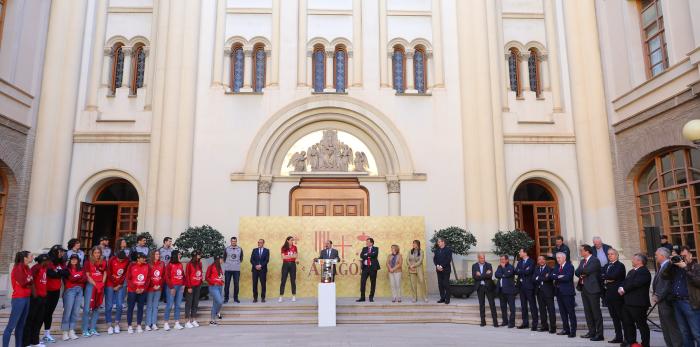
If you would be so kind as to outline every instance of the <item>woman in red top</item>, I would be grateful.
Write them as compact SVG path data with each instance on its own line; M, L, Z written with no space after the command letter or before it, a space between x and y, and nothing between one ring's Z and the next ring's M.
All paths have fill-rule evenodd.
M106 283L104 292L105 302L105 320L108 327L108 335L116 334L120 333L120 322L122 314L124 298L126 293L126 287L125 283L127 268L129 265L129 259L124 250L119 250L116 257L111 257L107 262L107 272ZM114 316L114 326L112 326L113 319L112 312L115 305L116 309Z
M211 294L213 303L212 305L210 325L218 325L216 318L221 319L220 311L223 304L222 289L224 277L224 273L222 270L222 265L225 260L224 256L216 255L213 262L207 269L205 278L208 284L209 293Z
M187 289L185 301L185 318L188 320L184 327L189 328L198 327L199 325L196 318L199 302L200 292L203 276L201 257L201 252L197 250L194 250L191 255L191 259L186 268L186 279L185 286Z
M166 266L166 274L165 279L168 287L164 290L169 290L170 292L168 296L164 315L164 330L169 331L170 329L169 323L170 311L174 308L175 323L174 328L178 330L183 329L179 322L180 314L180 305L182 301L182 296L183 286L185 283L185 272L181 260L181 256L179 250L172 250L171 257L169 262Z
M63 307L63 314L61 328L63 332L63 340L76 339L79 337L75 334L75 329L79 315L80 307L83 301L83 290L86 280L86 276L81 264L80 259L78 254L72 254L69 259L66 268L68 275L64 280Z
M146 309L146 331L154 330L158 330L157 323L158 306L164 283L165 267L164 263L160 260L160 251L157 249L151 252L149 279L149 286L147 290Z
M43 322L44 314L47 303L47 272L50 262L48 255L42 254L35 258L36 263L31 269L33 280L32 295L30 299L29 311L27 316L26 327L23 333L23 341L24 345L39 345L40 341L40 332Z
M10 275L12 288L11 311L8 322L3 334L3 347L8 347L11 337L13 331L15 331L15 346L19 347L23 346L23 334L28 313L33 278L28 264L32 261L32 254L28 251L21 251L16 253L12 270Z
M149 266L146 262L146 255L140 252L136 253L136 262L130 265L127 272L128 295L127 304L127 315L128 333L133 334L133 328L132 323L134 306L137 305L137 332L142 333L143 332L141 324L143 319L143 310L147 295L146 291L149 285Z
M43 318L44 330L44 334L43 341L49 343L57 342L50 333L54 312L60 297L60 293L62 285L62 279L68 276L63 259L66 250L59 244L52 246L48 254L50 261L47 271L48 280L47 287L48 292L47 297L47 303Z
M96 326L99 313L99 308L102 302L102 300L107 273L106 272L106 263L102 256L102 249L98 246L94 246L89 253L89 257L85 262L84 268L85 270L87 283L85 288L84 295L83 313L82 322L83 337L97 336L101 335L96 331Z
M296 301L296 261L298 253L297 248L293 243L295 239L289 235L286 239L284 244L281 249L282 259L283 260L282 269L279 303L283 301L283 297L285 290L285 286L288 274L289 275L291 284L292 294L292 301Z

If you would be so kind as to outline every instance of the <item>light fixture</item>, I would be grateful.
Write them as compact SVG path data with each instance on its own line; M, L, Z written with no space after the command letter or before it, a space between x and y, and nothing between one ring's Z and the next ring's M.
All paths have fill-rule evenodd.
M688 140L692 142L697 146L700 146L700 119L696 119L687 122L683 127L682 132L683 137Z

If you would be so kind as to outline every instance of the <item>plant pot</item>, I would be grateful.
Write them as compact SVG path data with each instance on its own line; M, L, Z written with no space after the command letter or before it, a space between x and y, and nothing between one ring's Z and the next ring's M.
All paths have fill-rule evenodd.
M450 284L449 287L450 293L452 297L457 298L469 298L470 296L474 291L474 285L472 284Z

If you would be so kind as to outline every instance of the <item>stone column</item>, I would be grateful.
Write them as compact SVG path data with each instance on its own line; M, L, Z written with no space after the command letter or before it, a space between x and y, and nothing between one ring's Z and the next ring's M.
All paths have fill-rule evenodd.
M433 64L427 64L426 68L431 65L434 66L434 71L432 71L433 85L429 85L427 80L426 83L427 89L438 88L444 88L443 58L442 43L442 24L441 17L442 5L441 7L442 0L432 0L432 36Z
M44 63L41 93L37 119L35 145L28 201L27 218L23 241L23 249L35 251L53 244L64 244L64 228L67 224L69 229L66 233L74 234L74 223L66 223L66 212L73 216L73 211L66 211L71 168L73 143L73 134L77 108L82 53L87 7L87 0L52 1L45 54L49 58Z
M544 3L546 35L547 49L549 72L550 87L552 95L553 109L554 113L562 113L560 78L559 56L556 21L556 14L554 0L545 0Z
M387 0L379 0L379 43L380 77L380 88L385 87L391 87L391 84L389 80L388 59L386 59L387 55L387 34Z
M270 216L270 205L271 191L272 177L261 177L257 183L258 198L257 211L257 216Z
M272 9L272 25L271 52L267 55L272 59L271 68L268 73L269 77L267 80L267 86L277 86L279 81L280 48L280 10L281 12L280 4L280 0L273 0Z
M405 70L406 74L405 79L405 93L416 93L414 78L414 52L412 48L407 48L405 55L406 59L405 60Z
M102 68L104 60L104 51L107 10L107 0L99 0L96 2L95 17L95 27L92 40L92 44L90 68L89 81L87 92L86 111L97 111L97 99L102 77Z
M224 39L225 32L226 10L226 0L217 0L216 9L216 17L213 59L212 86L219 86L223 84L222 80L223 76L223 59L222 55L224 50L225 37Z
M133 49L130 45L129 47L123 47L122 50L124 57L122 83L120 89L124 92L122 93L130 94L130 87L132 75L132 57Z
M334 47L327 47L326 56L325 74L326 78L324 92L335 92L334 83Z
M307 0L299 0L298 7L298 38L297 43L298 47L297 66L297 87L307 87L307 52L306 48L307 40Z
M392 179L387 179L388 200L389 208L388 207L389 216L401 216L401 206L400 185L400 181L394 178Z
M252 56L253 53L251 49L244 49L244 79L243 86L241 89L242 92L252 92L252 81L253 77L252 75L254 62Z
M599 45L594 3L587 1L565 1L564 6L564 22L566 26L567 51L569 71L571 82L572 111L576 141L576 153L583 224L583 239L578 241L591 242L591 238L596 235L602 237L605 242L612 245L620 245L620 241L615 210L615 201L611 152L606 113Z

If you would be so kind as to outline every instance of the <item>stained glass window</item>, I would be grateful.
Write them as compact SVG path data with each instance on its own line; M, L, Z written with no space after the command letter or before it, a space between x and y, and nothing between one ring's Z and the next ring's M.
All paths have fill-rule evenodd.
M132 59L132 76L130 92L132 96L137 94L137 89L143 87L144 80L145 64L145 51L143 45L140 45L135 48L134 53Z
M509 75L510 85L510 90L516 92L516 96L520 96L521 90L520 91L519 70L519 61L520 63L519 54L520 54L518 50L514 48L510 50L510 54L508 58Z
M239 92L243 85L244 65L244 52L242 46L237 46L233 48L231 61L232 63L232 73L231 71L232 88L233 92Z
M324 91L325 85L325 51L322 46L320 47L316 47L313 53L313 91L319 93Z
M254 92L261 92L265 84L266 55L264 47L258 47L255 51L255 61Z
M393 84L394 88L397 93L405 93L405 78L404 80L405 72L405 53L401 47L395 47L392 57L392 66Z
M536 49L530 49L530 55L528 59L528 70L529 76L530 90L535 92L538 98L541 93L540 85L539 64L539 55Z
M425 61L426 59L424 50L419 49L414 52L414 81L415 89L420 93L426 93L426 77L427 75L425 67Z
M112 50L112 71L111 92L113 96L116 92L116 89L121 87L122 83L123 74L124 56L122 44L116 44Z
M347 56L345 50L341 49L336 49L335 54L335 86L336 92L340 93L345 92L346 86L346 58Z

